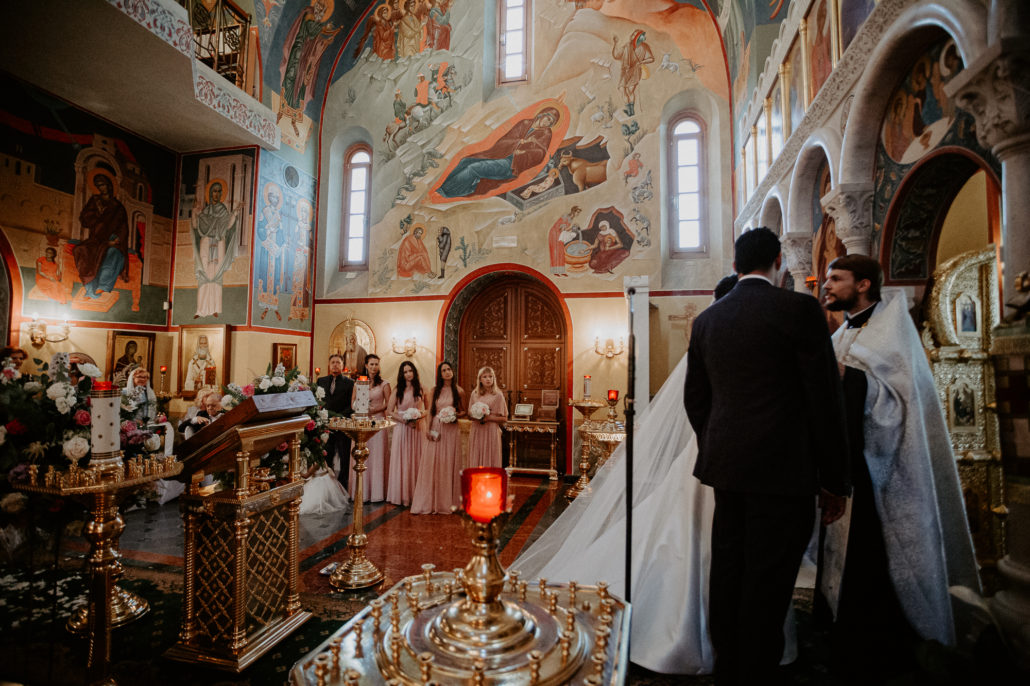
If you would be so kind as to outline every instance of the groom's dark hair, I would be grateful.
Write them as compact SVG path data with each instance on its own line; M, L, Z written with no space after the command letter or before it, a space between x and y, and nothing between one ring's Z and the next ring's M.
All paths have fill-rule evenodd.
M770 229L765 227L758 227L742 234L735 242L734 262L736 272L741 275L749 274L757 270L767 270L773 266L781 251L780 241L776 234Z

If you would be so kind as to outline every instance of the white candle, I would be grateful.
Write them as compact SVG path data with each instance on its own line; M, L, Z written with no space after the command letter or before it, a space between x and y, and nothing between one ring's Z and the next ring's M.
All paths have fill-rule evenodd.
M100 389L95 387L91 392L91 452L96 453L110 453L120 449L120 395L118 387L109 384L97 383Z
M363 416L369 414L370 402L370 381L365 377L360 377L355 385L355 395L353 409L356 415Z
M591 375L584 375L583 380L583 399L589 399L590 395Z

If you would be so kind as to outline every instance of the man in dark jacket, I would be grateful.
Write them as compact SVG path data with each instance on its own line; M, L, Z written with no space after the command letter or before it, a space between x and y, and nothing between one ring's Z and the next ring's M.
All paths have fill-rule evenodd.
M801 559L814 527L815 495L823 490L823 520L840 517L849 488L847 440L839 375L824 316L815 298L774 287L773 283L781 262L779 238L766 227L744 233L735 244L735 269L741 277L729 293L698 316L692 329L685 386L685 409L698 438L699 454L694 476L715 489L716 505L713 523L710 592L711 635L716 655L715 673L718 684L775 684L783 647L783 626Z
M343 374L344 364L342 356L335 353L329 357L328 366L329 375L318 378L317 383L325 392L325 407L332 414L350 417L352 413L352 393L354 385L353 380ZM333 431L327 443L327 462L331 467L335 462L335 456L340 458L338 478L346 489L349 477L351 441L343 432Z

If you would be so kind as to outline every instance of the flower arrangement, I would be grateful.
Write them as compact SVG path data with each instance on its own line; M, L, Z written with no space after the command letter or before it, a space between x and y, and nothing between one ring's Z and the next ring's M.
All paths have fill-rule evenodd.
M451 405L438 410L437 416L441 423L448 424L453 423L457 421L457 414L455 410Z
M307 410L309 420L301 436L300 447L301 458L309 465L324 466L327 454L326 445L329 439L328 421L330 413L324 408L325 390L317 386L313 386L307 377L296 367L287 372L281 364L273 368L269 365L264 376L242 387L236 384L230 384L224 388L224 394L221 403L227 411L252 396L271 393L282 393L309 390L313 391L317 403ZM261 466L266 467L278 477L285 476L289 459L289 443L284 441L261 459Z
M91 417L89 409L89 391L93 379L101 376L98 368L90 364L79 364L83 377L75 385L69 375L69 367L66 358L58 357L53 367L39 359L34 360L40 373L36 375L20 373L9 360L4 360L0 376L0 479L10 480L26 473L29 465L63 468L78 463L89 454Z
M406 422L412 422L416 421L421 418L422 414L416 407L412 407L403 411L401 415L402 419Z
M483 402L474 402L469 408L469 416L474 419L479 420L485 419L490 413L490 406Z

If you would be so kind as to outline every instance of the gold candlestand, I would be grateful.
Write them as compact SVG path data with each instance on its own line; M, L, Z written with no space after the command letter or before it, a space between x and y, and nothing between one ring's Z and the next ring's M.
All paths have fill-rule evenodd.
M178 475L184 466L172 457L142 459L136 457L124 464L120 450L112 453L94 454L87 469L72 466L66 471L57 471L51 465L40 485L36 467L30 467L29 482L13 484L22 491L69 498L85 504L89 511L89 518L82 532L91 545L88 561L89 593L85 631L88 636L87 683L91 686L116 684L110 673L111 649L111 632L116 620L116 581L124 572L119 560L118 541L126 525L118 510L118 503L129 493L154 481ZM122 624L143 614L150 608L145 600L123 591L134 598L127 619L125 614L119 616Z
M590 469L590 449L589 432L595 424L590 417L605 404L599 401L585 398L570 404L581 414L582 422L578 428L581 444L579 466L580 476L573 486L566 490L565 497L569 501L573 500L582 493L589 490L590 479L588 473Z
M329 429L346 434L353 442L352 454L354 471L356 475L355 481L353 531L348 537L347 544L350 557L334 571L330 578L330 583L335 590L350 590L370 587L383 580L384 574L376 565L365 556L367 537L363 530L364 473L367 468L365 464L369 454L367 443L379 431L391 429L397 424L391 419L373 419L363 416L353 418L333 417L329 423Z
M290 685L390 685L463 684L483 686L504 686L578 684L622 684L626 678L630 606L609 593L606 585L550 584L543 578L531 588L515 570L506 575L497 558L497 542L510 514L503 513L487 523L477 522L461 512L475 552L467 565L451 573L434 571L434 564L423 565L423 574L405 578L381 598L377 598L317 648L293 665L290 674Z

